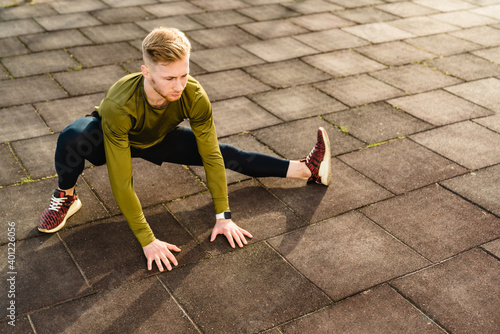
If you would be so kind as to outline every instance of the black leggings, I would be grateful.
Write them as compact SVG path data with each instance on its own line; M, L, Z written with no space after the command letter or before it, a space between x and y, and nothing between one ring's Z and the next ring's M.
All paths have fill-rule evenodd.
M59 189L71 189L76 183L78 177L83 171L86 159L95 165L102 165L106 163L101 122L97 117L89 116L75 121L62 131L58 138L55 156L55 165L59 180ZM131 157L139 157L159 165L164 162L202 166L202 161L197 148L196 139L190 127L177 127L168 133L161 142L147 149L139 149L131 147ZM289 161L263 154L241 150L231 145L219 143L220 148L226 168L253 177L286 177Z

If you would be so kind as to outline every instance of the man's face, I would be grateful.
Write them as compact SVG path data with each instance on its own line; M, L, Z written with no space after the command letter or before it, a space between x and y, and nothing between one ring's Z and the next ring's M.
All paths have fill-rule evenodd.
M162 63L154 64L150 66L146 66L146 72L148 72L146 79L150 81L151 85L155 92L169 102L175 101L179 99L187 83L189 71L189 58L185 57L184 59L168 63Z

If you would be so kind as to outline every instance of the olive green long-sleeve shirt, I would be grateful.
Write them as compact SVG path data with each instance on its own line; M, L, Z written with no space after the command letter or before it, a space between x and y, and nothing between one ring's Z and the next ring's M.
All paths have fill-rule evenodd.
M125 76L114 84L109 90L97 110L102 119L102 125L107 166L112 190L116 201L134 234L143 247L156 239L144 216L140 202L135 192L133 184L131 153L130 147L144 149L152 146L162 141L167 133L173 129L187 117L190 121L191 127L196 138L199 152L201 156L207 177L207 184L212 196L216 213L222 212L229 209L225 169L223 159L219 147L214 124L211 105L206 93L200 84L190 76L180 99L174 102L170 102L163 108L154 108L148 103L144 90L144 78L141 72Z

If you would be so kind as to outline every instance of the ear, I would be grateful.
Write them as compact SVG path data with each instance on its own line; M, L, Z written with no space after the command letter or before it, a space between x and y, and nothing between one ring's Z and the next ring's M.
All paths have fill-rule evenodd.
M144 77L148 80L150 80L150 72L149 68L145 65L143 65L141 66L141 70L142 72Z

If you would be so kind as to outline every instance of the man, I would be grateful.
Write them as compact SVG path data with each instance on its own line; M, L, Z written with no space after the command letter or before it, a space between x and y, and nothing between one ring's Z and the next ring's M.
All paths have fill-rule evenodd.
M242 247L252 235L232 222L228 201L225 168L237 169L241 173L255 177L273 176L303 179L328 185L330 181L330 148L328 138L323 128L318 129L318 142L309 155L301 161L289 161L253 152L242 151L232 146L218 143L209 99L200 84L189 75L190 42L178 29L161 27L153 30L142 42L143 59L142 72L125 76L112 86L101 103L91 115L73 122L59 136L55 156L55 164L58 175L59 188L55 190L49 206L42 214L38 227L41 232L53 233L63 228L68 218L80 209L81 203L75 189L77 179L84 169L85 159L98 166L106 163L114 197L134 234L142 246L149 271L154 260L160 271L164 271L163 264L170 270L179 264L171 251L180 252L177 246L156 239L143 214L142 208L133 187L132 166L131 157L139 157L160 165L164 162L204 166L207 178L207 184L213 199L216 215L216 221L211 237L213 242L218 234L224 234L232 247ZM177 126L185 119L189 119L191 128Z

